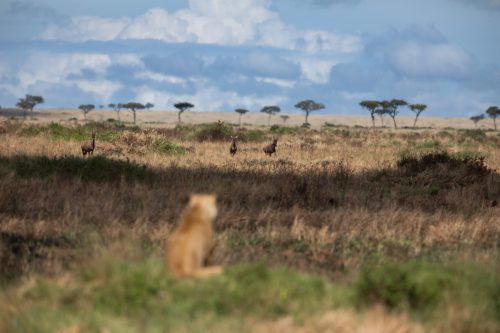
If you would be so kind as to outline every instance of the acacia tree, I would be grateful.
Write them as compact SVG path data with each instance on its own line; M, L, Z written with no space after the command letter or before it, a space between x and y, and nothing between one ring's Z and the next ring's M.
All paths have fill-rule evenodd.
M44 100L42 96L26 94L24 98L19 98L18 103L17 101L16 106L24 110L24 117L26 117L26 113L29 111L32 115L34 107L38 104L44 103Z
M243 115L248 112L250 112L246 109L237 108L239 109L235 109L235 112L239 114L239 127L241 127L241 121L242 115Z
M84 116L85 121L88 113L95 109L95 106L92 104L82 104L77 108L81 110Z
M497 130L496 119L496 118L500 113L500 108L497 106L490 106L486 111L486 112L490 118L492 118L494 123L494 127L495 131Z
M128 102L130 103L123 104L122 107L126 109L127 109L133 113L133 116L134 124L136 124L136 111L138 110L142 110L146 107L142 104L137 102Z
M286 122L290 117L291 116L286 115L281 115L280 117L283 121L284 125Z
M382 114L387 114L393 119L394 127L397 130L397 126L395 118L399 112L398 108L402 106L406 106L407 102L403 100L399 99L393 99L390 101L383 100L380 104L382 110Z
M123 107L123 104L121 103L113 104L115 103L111 103L107 105L109 106L108 107L114 110L117 114L118 121L120 121L120 112Z
M423 111L427 108L427 105L423 104L412 104L408 105L409 109L413 112L415 112L416 115L413 126L415 129L418 118Z
M360 106L366 109L370 112L371 120L372 118L372 124L374 128L375 126L375 115L377 112L378 107L379 109L380 103L380 102L373 100L364 100L359 103Z
M477 127L477 123L481 120L483 120L485 116L483 115L485 114L479 114L481 115L471 116L469 119L474 122L475 127Z
M272 115L276 115L275 114L280 112L281 110L279 106L264 106L260 111L260 112L268 114L268 127L270 124L270 120Z
M300 102L298 102L295 106L295 107L303 110L306 114L305 120L305 124L308 124L308 117L310 113L311 112L315 111L326 108L323 104L317 103L312 100L304 100Z
M149 102L144 105L145 107L148 111L155 106L153 105L155 104L153 104Z
M174 108L175 107L179 110L178 113L178 122L180 125L181 121L181 114L187 110L194 107L194 105L188 102L180 102L182 103L178 103L174 104Z

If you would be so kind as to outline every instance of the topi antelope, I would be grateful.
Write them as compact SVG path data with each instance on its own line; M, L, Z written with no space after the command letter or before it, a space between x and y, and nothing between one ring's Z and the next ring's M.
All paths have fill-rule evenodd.
M230 154L233 156L235 155L238 149L236 143L237 138L238 140L238 136L231 136L232 142L232 143L229 150Z
M96 133L94 130L92 133L92 139L93 140L84 142L81 146L81 148L83 156L85 156L88 152L89 156L92 155L95 148L95 141Z
M264 147L263 150L265 154L270 156L274 153L276 153L277 139L273 137L273 139L272 143Z

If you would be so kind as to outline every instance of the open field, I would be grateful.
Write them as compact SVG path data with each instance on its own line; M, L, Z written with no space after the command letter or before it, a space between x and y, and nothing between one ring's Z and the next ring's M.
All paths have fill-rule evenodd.
M36 113L36 122L0 119L0 332L234 332L416 332L498 332L500 328L500 136L498 132L460 129L472 125L471 121L422 118L418 124L436 129L398 130L342 126L342 116L311 116L312 129L276 126L268 129L266 115L248 114L243 122L260 119L241 131L229 124L194 124L218 121L237 122L237 114L183 113L186 125L174 127L176 113L140 112L141 127L108 120L116 114L98 111L89 115L99 122L49 122L81 116L74 111ZM214 260L228 268L223 275L204 282L175 281L163 270L162 255L164 245L191 192L215 192L220 206ZM93 129L98 130L95 157L83 159L80 150L81 142L89 138ZM261 149L274 135L279 138L276 156L265 157ZM229 156L229 135L239 135L239 150L235 157ZM359 118L360 125L370 126L369 115ZM298 116L288 124L301 124L304 117ZM350 116L350 125L359 124Z
M372 123L368 112L363 115L320 115L312 113L308 122L314 127L319 127L327 123L338 125L371 127ZM76 119L82 121L84 116L79 110L71 109L37 109L34 113L34 123L63 122L72 122ZM225 122L237 124L239 115L234 112L201 112L187 111L182 114L183 123L190 124L212 123L220 120ZM172 126L177 124L177 111L154 111L143 111L137 112L137 122L143 126L160 127ZM456 118L428 117L423 113L417 123L417 127L468 129L474 128L474 123L467 118ZM247 127L262 126L268 126L268 115L258 112L249 112L242 117L242 124ZM290 116L286 123L287 126L300 126L304 121L304 113L288 113L285 111L271 118L271 124L284 125L279 115L286 114ZM94 110L87 115L89 121L104 121L111 118L117 119L116 111L105 110ZM414 116L406 113L395 118L399 127L413 127ZM482 129L493 129L493 120L485 119L478 123L477 128ZM0 111L0 115L22 117L22 111L5 109ZM123 109L120 113L121 121L133 122L132 113ZM393 128L392 118L384 115L383 126ZM376 117L376 126L382 126L380 117Z

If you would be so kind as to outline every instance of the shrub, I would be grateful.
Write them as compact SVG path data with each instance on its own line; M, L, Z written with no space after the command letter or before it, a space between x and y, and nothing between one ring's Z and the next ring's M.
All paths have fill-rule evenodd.
M464 139L468 138L478 142L484 142L487 138L485 131L479 129L475 129L471 130L470 129L463 131L462 136L463 140Z
M397 163L398 168L402 168L409 172L414 173L421 172L430 168L434 168L438 165L446 165L450 169L455 169L463 167L467 168L472 173L482 175L492 172L485 164L485 157L480 155L469 156L460 154L451 155L444 151L441 152L436 152L418 155L407 153L408 152L403 153Z
M265 133L261 130L256 129L254 130L250 130L242 133L244 134L242 135L239 133L238 135L242 136L242 138L239 138L245 141L263 141L265 137L264 134Z
M222 122L217 122L219 123L205 124L200 125L198 130L195 136L197 140L201 142L206 141L225 141L230 139L230 136L234 135L234 131L232 127Z
M184 155L188 152L184 148L177 145L173 143L169 140L165 138L157 140L156 140L153 145L153 150L157 152L169 155Z

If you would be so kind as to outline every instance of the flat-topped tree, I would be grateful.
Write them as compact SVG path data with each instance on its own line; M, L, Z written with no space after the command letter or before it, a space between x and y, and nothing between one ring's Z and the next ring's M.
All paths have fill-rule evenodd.
M481 115L471 116L469 119L474 122L475 127L477 127L477 123L481 120L483 120L485 116L484 114L479 114Z
M300 102L299 102L294 106L304 111L306 113L305 120L305 124L308 124L308 119L310 112L311 112L323 109L326 107L322 104L314 102L316 101L310 100L304 100Z
M290 117L291 116L286 115L281 115L280 117L283 121L284 125L286 122Z
M16 106L24 110L24 117L26 117L26 113L29 111L32 115L34 107L38 104L44 103L44 100L42 96L26 94L24 98L19 98L18 103L17 101Z
M88 113L95 109L95 105L91 104L83 104L79 106L78 105L78 109L80 109L84 116L85 121Z
M264 106L260 111L260 112L265 113L269 115L268 120L268 127L270 124L270 120L272 115L276 115L275 114L280 112L281 110L279 106Z
M246 109L237 108L239 109L235 109L235 112L239 114L239 127L241 127L241 121L242 115L245 115L243 114L250 112Z
M120 103L114 104L115 103L111 103L107 105L109 106L108 107L114 110L117 114L118 121L120 121L120 112L123 106L124 105Z
M396 128L397 130L397 126L395 118L399 112L398 108L402 106L406 106L408 104L406 101L399 99L393 99L390 101L383 100L380 104L382 110L382 114L388 114L393 120L395 130Z
M127 109L133 113L133 116L134 124L136 124L136 111L138 110L142 110L146 107L142 104L137 102L128 102L130 103L123 104L122 107L126 109Z
M148 111L155 106L153 105L155 104L153 104L149 102L144 105L145 107Z
M174 108L175 107L179 110L178 113L178 122L180 125L181 121L181 114L189 109L194 107L194 105L188 102L182 102L174 104Z
M500 108L497 106L490 106L486 111L486 115L487 113L489 117L493 119L494 125L495 132L497 129L496 122L496 118L499 114L500 116Z
M408 106L411 111L415 113L415 118L413 126L415 129L418 118L423 111L426 110L427 106L428 105L422 104L410 104Z
M372 118L372 124L374 128L375 126L375 115L377 112L378 107L379 109L380 103L379 101L371 100L364 100L359 103L360 106L366 109L370 112L371 120Z

